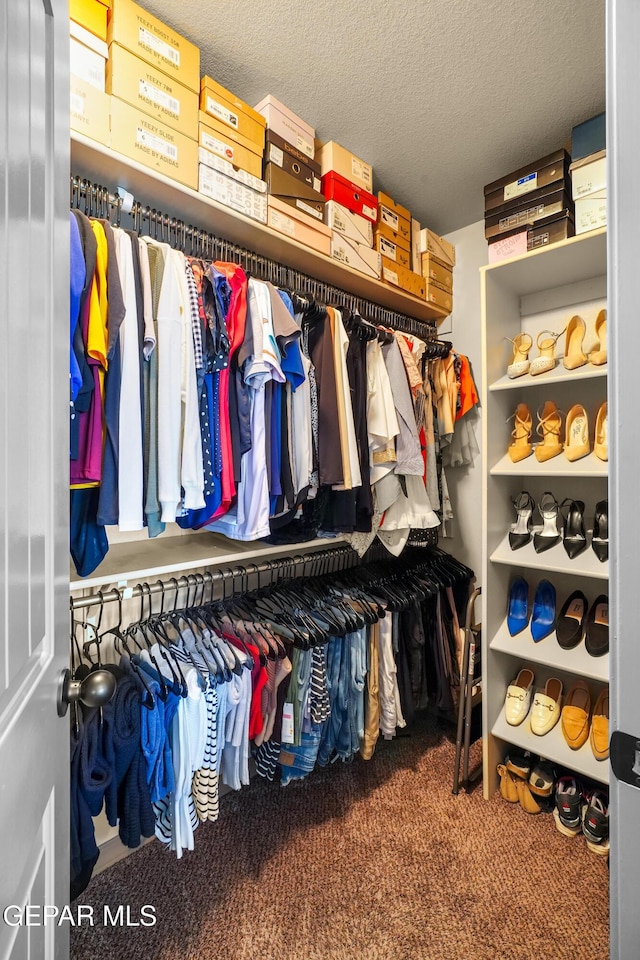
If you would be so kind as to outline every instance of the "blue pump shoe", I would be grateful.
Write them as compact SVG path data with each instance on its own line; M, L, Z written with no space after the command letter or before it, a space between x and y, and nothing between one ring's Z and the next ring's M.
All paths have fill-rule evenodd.
M529 619L528 594L529 590L527 582L521 577L517 577L513 582L510 588L508 606L507 619L507 623L510 634L514 636L524 630L528 623Z
M556 589L548 580L544 579L538 583L533 603L531 621L531 635L535 642L542 640L554 630L556 618Z

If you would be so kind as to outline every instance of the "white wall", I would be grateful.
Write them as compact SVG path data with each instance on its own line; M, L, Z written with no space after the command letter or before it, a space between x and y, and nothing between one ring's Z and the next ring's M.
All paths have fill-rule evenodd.
M469 357L477 389L481 394L482 357L481 352L481 317L479 268L488 262L487 245L484 233L484 222L482 220L447 235L446 239L456 246L456 262L453 281L454 310L450 321L445 321L439 330L442 338L452 340L456 350ZM472 568L480 581L482 558L482 479L480 454L472 467L447 468L446 473L454 519L447 527L452 536L441 540L441 546ZM479 445L481 444L480 411L476 423L476 435Z

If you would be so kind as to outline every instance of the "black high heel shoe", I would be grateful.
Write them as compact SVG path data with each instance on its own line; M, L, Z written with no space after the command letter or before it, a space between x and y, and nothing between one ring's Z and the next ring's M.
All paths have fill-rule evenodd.
M609 544L608 533L608 500L601 500L596 505L594 519L592 541L592 548L598 559L602 562L608 561L608 548Z
M584 512L585 506L584 502L572 500L568 498L562 503L561 508L568 506L568 514L565 522L564 529L563 542L565 550L570 559L577 557L587 546L586 534L584 524Z
M518 549L530 542L531 538L532 524L532 514L535 505L532 496L526 491L522 491L512 502L517 514L517 519L515 523L511 525L509 532L509 543L512 550Z
M561 536L558 526L559 506L554 496L549 492L545 492L542 496L538 504L538 509L543 522L543 526L541 530L534 533L533 541L535 552L540 553L545 551L559 543Z

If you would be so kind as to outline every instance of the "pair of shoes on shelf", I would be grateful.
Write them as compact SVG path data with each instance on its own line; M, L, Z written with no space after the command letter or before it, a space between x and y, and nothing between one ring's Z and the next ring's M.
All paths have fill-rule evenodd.
M567 498L559 505L551 492L547 491L542 495L538 504L538 509L542 522L542 528L533 532L533 511L536 505L528 491L522 491L512 502L518 518L511 526L509 532L509 543L512 550L517 550L529 543L533 537L533 542L535 553L541 553L556 545L562 539L565 551L571 560L576 557L588 546L584 521L585 505L583 501ZM608 501L604 500L596 504L593 527L592 547L599 560L604 563L608 558ZM566 519L562 512L565 508L567 512Z
M542 640L552 632L555 626L556 592L554 586L548 580L544 579L538 583L535 593L531 613L531 635L535 642ZM511 636L515 636L524 630L529 623L529 587L527 581L519 575L513 582L510 588L507 615L507 625Z
M497 769L500 776L500 791L502 798L511 803L519 803L525 812L534 814L540 812L542 808L540 802L537 798L548 798L553 794L555 782L555 771L551 765L543 761L535 763L525 755L514 754L505 757L504 763L498 765Z
M520 403L510 419L514 419L514 427L511 434L512 441L508 447L509 456L513 463L519 462L528 457L533 449L538 462L545 462L563 453L571 463L588 455L591 451L588 414L582 404L574 404L566 416L563 442L562 415L554 401L548 399L537 413L538 422L536 431L542 440L532 448L531 440L533 425L531 412L525 403ZM593 451L595 456L604 461L608 460L608 419L606 400L597 411Z
M608 599L607 595L598 595L590 608L586 597L582 591L576 589L565 601L556 621L556 636L559 646L565 650L571 650L578 646L584 637L586 650L591 656L598 657L609 653Z
M505 698L505 719L511 726L518 726L529 716L530 728L532 733L538 736L543 736L553 729L560 719L563 684L558 678L552 677L546 681L544 688L533 693L534 675L530 668L522 668L513 682L509 685Z
M609 800L607 792L601 789L594 790L590 794L586 794L580 781L575 776L563 776L558 779L555 790L555 800L554 819L557 829L565 836L574 837L583 832L589 850L599 855L607 855L609 851Z
M584 351L584 340L586 332L586 326L583 318L578 315L572 317L566 329L566 337L563 364L566 369L571 370L581 367L588 362L597 366L605 364L607 360L606 335L607 310L603 308L598 314L595 323L595 334L599 345L587 355Z
M506 338L513 344L513 358L507 369L508 378L514 379L528 373L532 376L539 375L554 369L556 364L555 349L558 339L566 332L563 366L568 370L573 370L589 362L595 365L601 365L607 362L606 337L606 310L602 309L595 320L595 331L599 347L586 355L583 348L586 326L584 320L578 315L573 316L565 329L559 333L547 330L541 331L537 338L539 356L530 362L529 353L533 344L532 337L526 333L521 333L514 339Z
M609 718L609 687L603 687L591 711L591 692L585 680L579 678L567 693L561 713L561 727L564 738L571 749L578 750L589 740L594 757L598 760L606 760L609 755L609 738L608 734Z

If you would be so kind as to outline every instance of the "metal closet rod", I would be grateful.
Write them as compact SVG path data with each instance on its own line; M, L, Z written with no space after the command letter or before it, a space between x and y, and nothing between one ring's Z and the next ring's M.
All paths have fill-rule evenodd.
M148 222L148 233L160 242L164 242L188 255L227 262L238 262L251 276L271 282L280 287L311 296L317 301L344 307L357 312L374 323L413 334L424 340L436 339L437 324L419 320L386 308L371 301L360 298L340 288L316 279L278 262L242 247L133 199L130 195L123 197L124 191L114 193L106 187L75 175L70 176L70 206L79 209L89 216L108 220L120 227L123 215L131 216L133 229L139 234L143 232L144 222Z
M137 597L169 592L199 587L202 582L209 583L233 581L239 578L247 581L249 576L258 575L259 586L269 585L260 583L260 574L271 573L270 584L277 583L290 577L294 569L301 566L305 576L304 567L308 564L312 566L307 576L318 576L353 566L360 562L358 554L348 546L342 546L318 551L305 555L300 554L263 561L257 564L248 560L246 565L238 564L234 567L219 568L214 572L207 570L203 573L195 573L173 577L168 580L157 580L151 583L138 583L134 588L113 588L83 596L70 598L70 609L73 611L110 602L122 601Z

